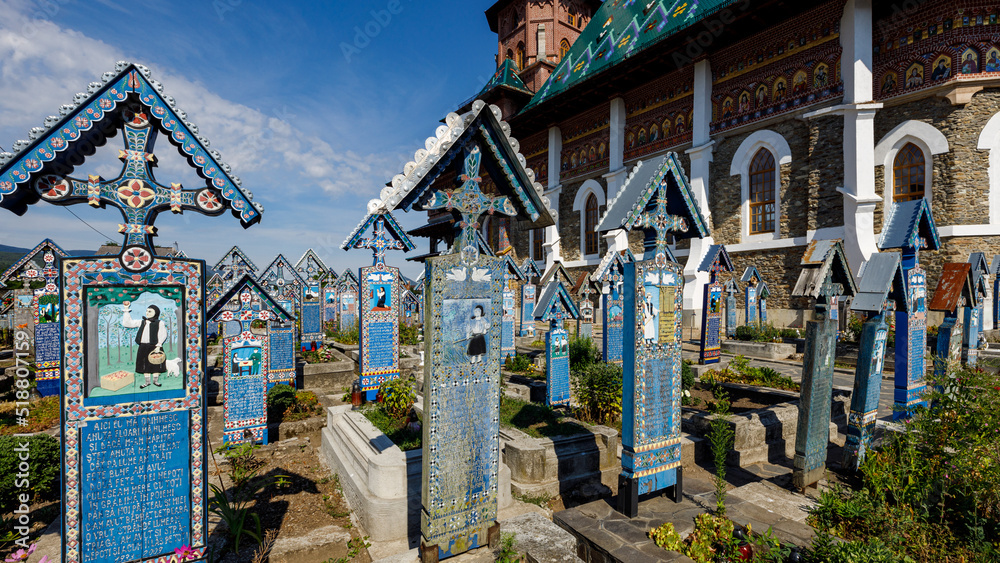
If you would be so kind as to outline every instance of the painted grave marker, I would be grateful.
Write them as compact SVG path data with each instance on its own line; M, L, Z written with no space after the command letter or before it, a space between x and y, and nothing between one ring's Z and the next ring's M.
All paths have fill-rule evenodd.
M233 246L215 265L213 268L219 275L223 283L221 290L226 291L245 275L250 275L256 277L259 271L257 267L249 257L237 246Z
M580 314L568 291L561 281L553 280L546 285L534 309L534 317L536 321L549 322L549 330L546 336L546 404L551 407L558 406L568 406L571 398L570 392L569 334L564 327L564 322L567 318L578 319Z
M741 279L746 285L744 301L744 308L746 317L745 322L747 326L760 326L760 285L762 282L762 276L753 264L745 269Z
M521 271L525 277L525 282L521 287L521 306L519 330L519 336L533 338L535 334L534 318L533 313L537 289L536 281L542 276L534 261L530 257L525 259L521 267Z
M905 418L914 406L924 404L927 313L927 302L926 273L919 265L919 253L921 249L936 250L940 249L940 242L929 204L925 198L911 201L894 203L878 244L880 250L901 249L901 260L907 291L907 300L910 306L906 311L895 311L895 342L894 403L893 420Z
M928 310L945 312L945 317L938 329L937 345L934 357L934 371L936 379L946 376L950 363L959 363L962 359L965 310L971 304L974 309L977 298L971 275L971 263L944 263L933 298L928 306Z
M507 135L508 127L499 121L500 109L477 100L467 115L450 114L436 137L430 138L404 169L381 194L386 209L447 210L460 215L461 234L455 240L453 253L426 260L425 361L421 535L421 557L424 562L437 561L499 540L497 513L499 454L500 330L502 311L503 259L481 254L477 234L483 213L520 216L541 227L554 223L546 200L540 196L542 189L517 153L517 142ZM434 184L443 172L456 175L460 185L457 189ZM480 186L486 175L492 180L495 196L484 195Z
M964 329L962 339L962 363L969 366L976 366L984 322L983 310L989 294L988 275L988 266L983 252L972 252L968 261L971 266L970 274L975 295L975 305L971 301L964 309Z
M736 296L739 292L739 288L735 280L730 278L724 283L723 288L726 295L725 303L726 311L726 326L725 331L727 338L734 338L736 334L736 329L738 325L737 314L738 316Z
M342 244L343 249L371 249L373 257L373 265L359 269L360 294L363 298L360 311L359 353L360 387L369 401L375 400L379 385L400 376L399 355L399 330L402 284L399 269L385 265L385 253L389 250L411 251L415 247L389 211L384 208L379 200L374 200L368 205L369 213ZM362 236L370 230L372 235L368 239Z
M601 282L603 286L602 291L602 357L605 362L621 366L623 361L624 319L624 272L626 263L635 261L634 257L629 250L619 252L610 250L595 271L591 279L596 282Z
M724 245L711 245L697 271L709 272L709 283L705 284L703 307L701 336L699 356L699 363L705 365L719 362L721 357L722 307L723 286L718 279L718 273L723 272L732 272L734 268Z
M337 281L339 308L339 327L340 331L349 331L355 328L358 323L358 298L359 284L358 279L354 273L350 270L346 270Z
M814 240L807 247L801 263L803 268L791 296L812 297L815 301L815 320L807 322L805 349L793 464L793 485L800 489L812 486L822 477L825 470L831 413L831 400L836 349L838 300L841 296L852 297L857 294L857 289L840 240Z
M842 466L856 473L864 460L876 421L881 387L883 366L889 327L887 320L896 311L906 311L909 307L900 256L895 253L878 253L873 255L863 267L857 295L852 303L852 310L867 315L860 337L859 352L851 401Z
M504 284L502 294L503 301L501 327L501 361L516 355L515 331L516 315L516 303L515 292L511 284L512 280L523 281L525 277L509 253L503 257L504 268L503 273L503 280Z
M195 561L204 559L207 546L205 436L205 265L203 261L153 255L154 220L160 213L193 211L216 216L230 210L247 228L260 220L262 210L205 142L144 67L122 62L69 106L32 133L32 141L17 141L14 154L0 152L0 205L20 214L40 198L58 205L86 204L119 209L124 219L118 230L124 236L118 256L66 258L59 262L63 359L62 367L62 560L67 563L86 561L163 561L175 556L175 549L189 545ZM160 184L152 174L154 139L163 133L205 182L204 186L187 190L180 183ZM81 157L119 133L125 147L117 152L125 167L112 181L91 175L84 180L63 176L84 162Z
M591 338L593 333L594 311L594 302L591 298L592 295L599 294L599 290L595 282L590 281L590 276L586 271L580 274L574 287L572 293L581 297L578 308L579 312L579 317L577 320L577 336L581 338Z
M637 516L639 495L673 487L673 499L679 503L682 497L681 436L681 328L684 277L682 268L670 251L667 239L670 234L677 239L709 236L708 228L694 201L689 184L676 153L670 153L657 163L639 162L609 206L598 227L598 231L641 228L645 233L645 253L642 261L626 264L624 270L624 321L622 471L619 477L618 510L630 518Z
M420 301L412 291L408 289L403 291L402 302L402 309L404 317L404 322L408 325L414 325L420 323Z
M240 333L223 338L223 391L224 423L223 444L251 441L264 444L268 444L267 393L270 386L271 344L269 329L272 323L283 323L292 321L292 315L282 307L248 274L244 274L220 299L207 314L210 321L238 324Z

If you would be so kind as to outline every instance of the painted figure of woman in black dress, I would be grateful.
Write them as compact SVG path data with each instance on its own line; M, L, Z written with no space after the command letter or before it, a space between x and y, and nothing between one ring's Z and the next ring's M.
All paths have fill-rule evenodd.
M483 357L486 353L486 340L485 336L489 328L489 324L487 320L484 316L484 307L478 304L473 311L469 328L470 336L467 352L472 364L483 362Z
M162 353L162 347L166 337L166 329L160 318L160 309L153 304L148 307L144 318L136 320L131 317L130 302L124 301L122 326L126 328L138 328L136 334L135 341L138 346L135 371L137 376L141 374L145 376L145 383L139 386L141 390L152 384L160 388L159 375L167 371L165 362L156 364L149 361L149 355L154 352Z

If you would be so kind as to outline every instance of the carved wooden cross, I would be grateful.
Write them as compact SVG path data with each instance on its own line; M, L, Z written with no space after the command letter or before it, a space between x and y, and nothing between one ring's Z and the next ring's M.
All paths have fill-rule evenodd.
M459 177L463 184L455 191L434 191L429 202L424 209L437 209L458 210L463 220L458 224L462 230L462 236L456 247L462 256L462 262L469 266L475 265L478 261L479 252L476 239L476 233L479 227L479 218L484 213L492 214L497 213L510 216L516 215L516 211L509 199L503 196L491 198L482 193L480 186L482 179L479 175L481 160L481 153L479 147L473 147L464 161L464 172Z
M638 218L643 229L652 229L656 231L654 261L658 267L662 268L667 264L668 247L667 236L670 231L687 231L688 227L687 222L683 217L670 215L667 210L667 182L662 182L656 187L657 192L656 196L657 202L654 210L644 212Z
M168 210L178 215L185 210L193 210L209 215L220 215L225 209L220 192L209 188L185 190L180 183L160 184L154 178L152 168L156 163L156 158L152 152L157 132L139 105L123 110L123 134L125 149L119 151L119 158L124 164L121 176L111 180L103 180L100 176L90 175L86 181L52 174L41 177L35 184L35 188L41 198L54 204L67 205L85 202L94 207L112 206L120 210L126 222L119 224L119 233L125 235L119 260L124 268L133 272L143 272L152 265L153 250L152 237L156 235L155 219L159 213Z
M402 241L396 240L384 226L385 218L379 216L376 220L372 229L372 236L358 240L352 247L358 249L371 249L373 254L373 265L379 269L383 269L385 265L385 253L389 250L405 250L406 248Z
M249 288L245 288L240 292L238 304L239 308L235 310L225 310L218 314L214 320L227 322L234 321L239 321L241 328L241 333L239 338L242 340L256 340L258 337L252 333L252 323L257 320L266 321L276 320L277 316L271 310L254 310L253 306L254 296L252 292Z

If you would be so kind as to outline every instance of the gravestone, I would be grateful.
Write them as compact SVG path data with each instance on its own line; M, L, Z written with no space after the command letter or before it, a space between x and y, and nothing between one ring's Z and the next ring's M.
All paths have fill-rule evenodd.
M295 328L293 322L277 322L271 321L269 325L268 333L269 347L269 364L267 386L268 390L275 385L281 383L297 388L296 371Z
M722 309L722 302L723 286L718 279L718 273L723 272L732 272L734 268L724 245L711 245L697 271L709 272L709 283L705 284L703 306L701 336L699 351L699 363L703 365L718 363L721 357Z
M605 362L621 366L623 361L624 319L624 290L623 285L625 264L636 260L629 250L621 251L609 250L592 276L593 281L602 283L602 324L602 357Z
M569 335L564 326L564 322L567 318L578 319L580 314L568 291L561 281L553 280L545 287L536 304L534 311L534 321L549 322L549 330L546 336L545 356L546 364L546 404L551 407L558 406L568 406L570 402L570 380Z
M1000 329L1000 255L995 255L990 266L989 272L992 279L992 296L991 300L992 306L992 310L991 317L993 321L993 325L994 329Z
M62 446L62 560L67 563L98 561L169 560L182 545L193 549L193 560L203 560L207 551L205 398L205 262L153 255L154 218L165 212L197 211L212 216L232 211L246 228L260 220L262 210L202 138L144 67L122 62L60 113L32 132L32 140L16 142L13 153L0 153L0 205L20 214L40 198L58 205L86 204L119 209L124 219L118 231L124 235L118 256L68 257L59 262L63 359L61 436ZM206 185L188 190L178 183L159 183L152 174L154 140L164 133ZM100 147L117 135L126 145L117 154L124 163L122 172L110 181L92 175L82 180L61 175L72 171L95 146Z
M323 306L322 279L329 270L312 249L307 249L295 266L295 270L305 282L303 293L301 318L302 336L302 350L315 350L322 345L325 334L323 324Z
M415 247L389 211L384 208L377 199L369 203L368 214L343 243L342 249L368 249L372 251L373 265L359 269L360 295L363 299L360 305L359 355L360 387L369 401L375 400L379 386L400 376L399 326L401 311L402 280L399 269L385 265L385 253L389 250L411 251ZM370 230L371 237L363 237Z
M762 282L762 276L753 264L745 269L741 279L746 285L744 300L746 323L747 326L760 326L759 293L759 286Z
M414 325L420 323L420 301L412 291L408 289L403 291L402 302L402 309L404 317L404 322L408 325Z
M209 308L215 304L225 291L225 285L220 274L217 272L212 275L206 283L206 304Z
M577 336L583 338L592 338L594 317L594 301L592 297L600 294L596 282L591 282L589 273L584 272L579 275L576 285L573 288L572 294L580 297L578 308L579 312L579 317L577 320Z
M925 198L911 201L894 203L878 242L879 250L901 249L901 264L907 289L907 300L911 306L905 311L895 311L894 411L893 420L905 418L914 406L924 404L923 397L925 386L925 360L927 336L927 302L926 273L919 265L919 253L921 249L936 250L940 249L940 242L929 204Z
M321 312L318 290L314 293L306 280L283 254L279 254L269 265L258 274L257 281L261 286L295 317L297 326L297 338L303 351L313 349L322 343L323 335Z
M6 270L0 277L0 287L15 279L24 282L45 282L42 287L29 292L26 287L15 291L17 307L15 314L14 327L25 325L22 329L34 335L28 352L34 354L36 390L41 397L58 395L61 387L59 365L61 356L60 335L60 313L58 280L58 270L55 263L57 258L69 257L58 245L49 239L45 239ZM29 307L24 307L26 301Z
M328 328L328 324L337 322L337 311L338 307L336 285L338 276L333 269L328 269L321 279L321 287L323 299L322 319L324 325L324 329Z
M524 281L524 276L520 269L509 253L504 255L503 285L502 297L503 301L501 327L501 361L505 361L509 357L516 356L515 329L517 308L514 288L511 285L513 281Z
M983 331L984 318L983 314L989 291L988 278L988 266L983 252L972 252L968 261L971 266L970 274L975 297L975 306L970 303L964 308L964 328L962 340L962 363L969 366L976 366L981 338Z
M428 258L426 262L424 402L421 532L421 558L426 563L499 541L499 526L496 522L499 460L500 334L502 309L503 263L500 258L482 255L476 238L482 213L522 216L534 228L553 224L551 213L532 172L524 168L517 141L508 136L509 127L500 121L500 109L477 100L466 115L449 114L435 137L429 138L410 164L382 192L381 200L387 209L446 210L459 215L460 236L456 238L451 254ZM488 177L492 182L491 196L484 195L479 186ZM443 186L452 173L457 177L460 187Z
M867 316L861 332L856 370L843 455L842 467L857 473L865 457L878 414L878 403L880 396L884 358L889 327L887 320L897 310L905 312L909 306L906 297L906 289L899 255L895 253L877 253L872 256L862 269L857 295L853 301L851 309Z
M234 245L214 266L213 268L219 275L223 283L222 291L227 290L245 275L256 276L259 271L257 267L253 262L239 247Z
M927 309L945 313L945 317L938 330L937 345L934 357L934 372L936 380L946 376L950 363L959 363L963 358L964 310L975 307L978 298L972 282L971 263L944 263L937 287Z
M639 496L672 487L674 501L682 499L681 438L681 329L684 274L668 246L667 237L672 234L674 239L703 238L710 234L693 198L690 186L676 154L670 153L657 163L639 161L609 205L597 231L641 228L646 236L643 260L625 265L622 453L622 472L619 477L618 510L630 518L637 516Z
M840 240L813 240L808 245L801 262L803 268L792 293L792 297L810 297L815 299L815 320L806 322L806 338L793 464L793 485L800 489L815 485L824 475L830 430L832 389L838 327L838 298L857 295L857 289Z
M239 324L239 334L223 338L223 394L224 422L223 443L254 442L268 444L267 392L270 386L271 346L268 327L273 323L284 323L292 320L292 316L258 285L250 274L245 274L242 278L232 285L207 314L208 321Z
M521 271L525 278L525 282L521 287L521 297L520 320L518 332L520 337L534 337L535 330L533 312L537 290L536 282L541 276L534 260L529 257L527 257L521 266Z
M763 327L767 324L767 301L770 295L769 288L765 281L761 281L758 287L758 313L759 325Z
M726 311L726 338L734 338L736 335L736 329L738 325L737 314L737 303L736 296L739 292L739 288L735 280L730 278L724 283L723 288L726 295L725 303Z
M358 279L354 273L349 270L345 270L337 281L337 288L339 307L338 317L339 319L339 329L342 331L348 331L354 329L358 324L358 298L359 284Z

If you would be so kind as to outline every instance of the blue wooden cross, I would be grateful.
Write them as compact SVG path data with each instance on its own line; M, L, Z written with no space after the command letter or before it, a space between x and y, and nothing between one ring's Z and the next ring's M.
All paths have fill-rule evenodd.
M406 245L401 241L393 237L385 227L385 217L376 218L371 237L362 238L353 245L353 248L360 249L371 249L373 254L373 266L385 268L385 253L389 250L407 250Z
M463 216L458 226L462 229L461 242L456 241L454 252L461 253L463 263L467 266L472 266L478 263L479 251L476 238L479 227L479 218L484 213L498 213L509 216L515 216L517 212L510 200L504 196L492 198L484 194L481 190L482 177L480 176L481 152L478 146L471 149L464 162L464 171L459 177L463 184L455 191L436 191L432 193L430 202L423 207L427 209L439 209L456 210Z

